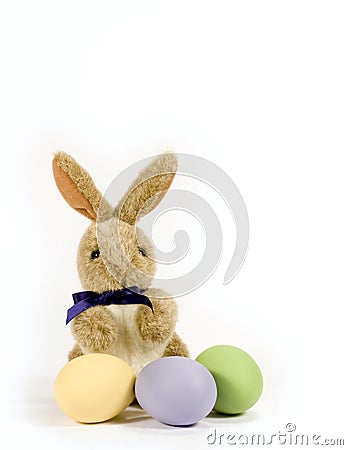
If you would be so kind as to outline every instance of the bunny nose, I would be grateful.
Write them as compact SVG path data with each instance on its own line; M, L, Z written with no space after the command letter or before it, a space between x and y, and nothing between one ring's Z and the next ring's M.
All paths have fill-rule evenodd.
M106 267L114 278L119 282L121 283L121 279L123 279L124 275L121 270L119 266L114 262L110 261L104 261L104 263Z
M114 277L116 275L121 279L123 274L122 274L121 270L118 265L117 265L113 263L111 263L110 266L112 269Z

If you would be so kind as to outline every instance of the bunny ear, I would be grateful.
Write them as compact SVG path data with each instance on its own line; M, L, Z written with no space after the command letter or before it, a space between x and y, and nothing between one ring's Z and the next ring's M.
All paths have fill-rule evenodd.
M101 193L97 189L90 175L69 155L63 152L59 152L55 154L52 164L55 181L58 188L63 197L71 207L91 220L96 221L98 211L102 197Z
M155 159L144 169L139 174L117 206L115 212L121 220L130 224L134 224L142 217L149 213L158 205L165 195L171 184L176 174L178 164L176 156L172 153L164 153Z

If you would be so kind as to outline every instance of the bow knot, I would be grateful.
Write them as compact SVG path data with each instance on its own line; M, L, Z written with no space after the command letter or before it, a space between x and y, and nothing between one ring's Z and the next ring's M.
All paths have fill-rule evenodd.
M108 306L113 304L117 305L140 304L150 307L153 313L153 307L150 299L141 292L144 292L134 285L133 287L116 290L105 291L99 294L93 291L84 291L72 294L74 305L68 309L66 323L67 324L78 315L84 311L92 307L101 305Z

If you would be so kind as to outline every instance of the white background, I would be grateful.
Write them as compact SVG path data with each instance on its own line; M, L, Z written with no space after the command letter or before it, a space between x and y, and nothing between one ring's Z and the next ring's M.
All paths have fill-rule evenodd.
M2 277L1 336L2 439L7 449L48 447L82 448L209 448L205 437L216 428L223 433L281 433L288 422L296 423L298 433L320 434L324 437L344 437L347 372L346 327L348 228L347 200L348 8L345 1L145 1L112 1L2 1L0 13L1 70L0 136L2 201L1 242ZM103 192L118 172L138 160L168 149L204 157L224 168L238 186L248 207L251 227L249 254L240 272L230 285L221 284L232 251L233 223L222 203L215 201L225 235L224 254L217 271L204 286L179 301L180 315L178 330L190 347L193 358L210 345L226 343L241 347L254 357L263 371L265 386L263 398L246 415L232 418L210 417L190 429L177 429L164 426L132 409L113 422L92 426L79 425L64 416L53 403L52 385L72 343L69 328L64 325L65 311L80 286L75 267L76 248L87 221L66 206L55 186L50 167L53 151L67 150L89 170Z

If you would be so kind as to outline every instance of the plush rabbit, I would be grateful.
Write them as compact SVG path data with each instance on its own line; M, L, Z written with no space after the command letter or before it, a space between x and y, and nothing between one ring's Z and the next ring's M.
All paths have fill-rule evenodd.
M156 267L152 246L146 236L136 225L138 219L153 210L160 202L169 188L177 170L177 158L171 153L165 153L157 157L140 173L116 208L112 208L101 195L89 174L68 154L59 151L53 159L53 172L57 187L68 204L91 221L79 244L77 263L80 280L84 289L99 294L109 291L117 291L134 285L152 302L152 309L144 304L121 304L99 305L88 308L76 316L71 323L72 333L76 342L68 357L69 361L83 354L99 352L115 355L126 361L137 373L149 362L164 356L189 356L187 347L175 332L177 317L177 303L164 292L150 286Z

